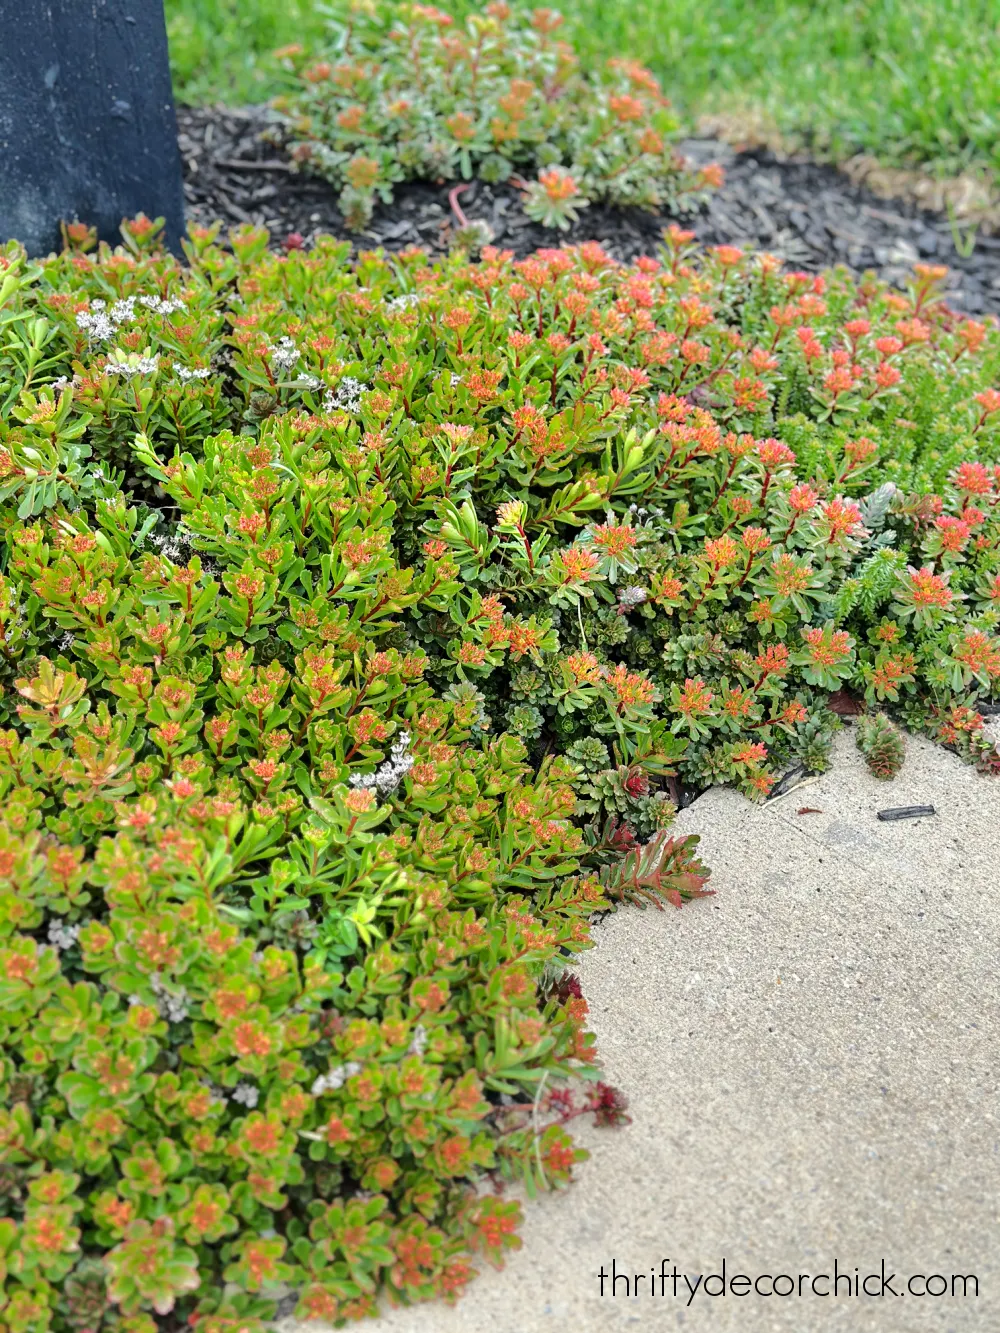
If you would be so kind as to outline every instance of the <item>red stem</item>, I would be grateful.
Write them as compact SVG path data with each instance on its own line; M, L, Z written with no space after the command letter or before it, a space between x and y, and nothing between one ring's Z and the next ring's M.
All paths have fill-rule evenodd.
M468 220L458 202L459 196L471 187L472 182L465 182L454 187L449 193L449 203L452 211L460 227L465 228L469 226Z

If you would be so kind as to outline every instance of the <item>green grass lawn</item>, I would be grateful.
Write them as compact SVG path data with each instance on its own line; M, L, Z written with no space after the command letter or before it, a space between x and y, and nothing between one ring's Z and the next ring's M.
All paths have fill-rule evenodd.
M711 0L567 0L563 5L579 50L594 60L616 52L634 55L653 67L678 107L688 114L758 108L784 131L803 135L816 150L840 159L862 149L890 162L931 164L949 175L977 162L1000 168L1000 0ZM165 0L178 98L191 102L263 100L277 89L267 54L281 43L322 44L325 26L324 9L308 0ZM480 7L457 0L438 0L456 14Z

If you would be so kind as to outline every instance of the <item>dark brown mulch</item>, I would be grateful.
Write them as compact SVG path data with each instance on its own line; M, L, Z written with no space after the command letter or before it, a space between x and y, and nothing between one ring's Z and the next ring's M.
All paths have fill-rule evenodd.
M763 149L738 153L717 140L689 140L682 150L697 162L720 161L726 168L726 182L697 213L678 219L706 244L729 244L770 250L798 269L817 270L842 262L859 271L875 269L892 282L903 283L915 262L944 263L952 270L950 303L973 314L1000 311L1000 237L980 237L968 259L957 253L948 219L901 201L886 201L855 185L836 169L806 161L782 161ZM226 224L264 223L278 244L290 233L299 233L307 244L317 232L333 233L365 248L422 245L433 253L446 251L452 218L447 187L413 184L398 187L393 205L379 208L365 234L348 233L336 204L336 191L325 182L294 173L265 107L223 108L178 108L179 139L184 166L188 217L203 225L221 217ZM477 182L461 197L466 216L489 222L496 243L521 255L565 241L598 240L619 260L655 252L666 218L634 209L590 206L567 233L544 228L525 218L516 189Z

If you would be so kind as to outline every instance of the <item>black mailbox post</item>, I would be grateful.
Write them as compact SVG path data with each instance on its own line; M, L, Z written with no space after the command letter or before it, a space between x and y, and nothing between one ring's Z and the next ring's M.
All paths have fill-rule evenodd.
M166 242L176 250L184 227L182 186L162 0L0 0L0 243L13 237L23 242L33 256L60 249L60 220L97 224L100 238L118 242L120 220L143 211L149 217L166 216Z

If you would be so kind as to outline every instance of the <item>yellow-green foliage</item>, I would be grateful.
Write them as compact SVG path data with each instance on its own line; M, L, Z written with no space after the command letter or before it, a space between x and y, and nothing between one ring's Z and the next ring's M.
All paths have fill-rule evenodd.
M845 686L992 765L975 706L1000 676L996 331L950 312L929 269L906 296L836 273L822 281L724 247L700 256L674 228L659 258L618 267L594 244L515 261L497 250L432 266L421 252L358 255L327 237L310 252L270 253L264 231L192 231L186 267L158 251L156 225L138 218L115 253L71 227L67 254L31 265L13 244L0 255L0 1041L0 1241L6 1260L3 1333L92 1328L148 1333L154 1311L210 1333L257 1326L287 1287L301 1291L300 1312L345 1319L370 1311L380 1289L403 1301L458 1292L476 1251L497 1259L516 1240L517 1207L474 1189L486 1171L539 1188L566 1180L577 1156L564 1125L582 1111L621 1121L622 1099L596 1078L585 1000L561 961L587 945L591 912L616 900L678 901L704 892L692 841L667 836L676 784L726 780L763 795L789 758L823 755L830 693Z

